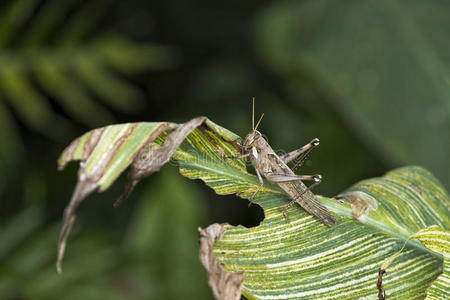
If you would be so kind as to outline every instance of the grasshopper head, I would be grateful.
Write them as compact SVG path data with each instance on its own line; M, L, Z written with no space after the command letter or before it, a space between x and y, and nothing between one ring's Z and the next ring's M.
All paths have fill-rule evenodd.
M263 138L260 132L255 129L256 130L252 130L246 137L243 142L243 146L246 151L249 151L251 147L252 147L256 144L257 144L260 139Z

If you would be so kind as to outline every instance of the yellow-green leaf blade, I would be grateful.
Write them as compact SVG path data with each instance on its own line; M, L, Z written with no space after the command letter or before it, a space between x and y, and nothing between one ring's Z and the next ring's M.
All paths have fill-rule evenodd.
M346 203L339 203L334 199L318 197L328 208L338 215L338 225L331 228L327 227L297 206L287 210L292 222L287 224L280 209L291 199L276 186L267 182L254 201L264 208L265 219L259 226L252 228L236 227L227 225L225 234L214 246L214 253L228 272L245 272L243 294L250 299L307 299L376 298L378 293L376 286L379 268L385 259L401 249L406 239L419 228L437 223L448 226L448 193L428 171L418 167L407 167L390 172L383 177L366 180L350 188L348 192L359 192L375 199L376 207L369 211L364 224L352 218L352 208ZM219 194L235 193L247 199L258 186L257 177L247 172L242 161L224 159L222 152L232 157L238 154L231 143L217 141L212 132L195 130L180 147L175 156L179 161L181 174L190 178L200 178ZM409 241L405 249L391 265L383 283L387 296L405 299L423 299L428 287L442 271L442 257L428 250L417 243Z
M408 167L391 171L383 177L366 180L358 183L341 196L340 200L318 197L337 216L338 224L331 229L296 205L288 209L291 224L286 222L280 209L291 199L276 184L266 182L254 201L264 208L265 218L260 225L252 228L236 227L227 225L225 234L214 245L214 255L228 272L244 272L243 294L252 299L312 299L375 298L378 292L376 286L379 268L385 259L400 250L408 236L424 227L437 224L444 228L449 228L448 210L449 200L447 192L430 173L420 167ZM225 129L202 118L197 118L198 124L173 155L180 165L181 174L192 179L200 178L219 194L234 193L248 199L258 186L258 179L248 171L244 160L232 160L225 157L239 155L238 137ZM73 159L83 160L82 169L102 189L106 189L130 163L140 151L149 135L157 130L162 123L137 123L111 126L88 133L66 149L60 160L60 166ZM407 299L419 299L424 297L428 287L432 284L442 271L443 256L424 247L416 241L409 241L405 248L390 266L383 279L383 285L388 297ZM154 142L160 145L169 140L170 134L162 135ZM354 219L355 211L362 211L364 218ZM358 206L348 204L356 198ZM161 148L155 145L154 155ZM364 203L369 209L364 210Z
M411 238L417 239L428 248L443 255L444 259L444 268L443 272L433 283L427 291L427 295L426 299L450 299L450 231L439 227L440 226L430 226L414 234Z

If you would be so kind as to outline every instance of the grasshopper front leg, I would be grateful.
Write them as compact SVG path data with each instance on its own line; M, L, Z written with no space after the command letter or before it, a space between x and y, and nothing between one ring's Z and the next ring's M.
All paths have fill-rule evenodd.
M256 173L257 176L260 184L257 189L250 198L249 201L250 201L248 205L250 207L253 203L254 205L254 198L263 186L264 182L260 173L257 169L255 169ZM240 159L245 158L250 156L250 153L245 153L247 154L239 155L241 156L231 157L228 156L225 158L230 159Z
M254 202L254 198L256 195L260 190L263 186L264 182L262 177L260 173L257 169L255 169L260 185L250 198L249 201L250 201L248 205L250 207Z
M226 159L241 159L246 158L250 156L250 153L245 153L247 154L243 154L238 156L225 156Z

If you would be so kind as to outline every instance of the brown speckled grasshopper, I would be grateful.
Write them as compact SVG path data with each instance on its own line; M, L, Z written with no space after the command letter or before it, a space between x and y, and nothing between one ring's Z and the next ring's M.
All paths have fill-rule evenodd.
M253 102L252 125L252 130L246 137L241 145L243 154L237 157L229 157L227 158L238 159L249 157L258 177L260 185L251 197L249 205L253 203L253 199L263 186L263 180L261 174L268 180L278 184L293 199L282 208L282 212L288 223L290 223L286 210L296 202L310 214L315 216L328 226L332 226L336 224L336 220L332 213L319 201L311 191L313 187L321 183L322 175L297 175L286 165L302 154L294 169L304 161L312 150L319 145L319 139L315 138L309 143L298 149L280 156L277 155L272 148L257 129L258 126L264 114L262 114L256 126L254 124L254 99ZM311 180L315 183L308 187L301 180Z

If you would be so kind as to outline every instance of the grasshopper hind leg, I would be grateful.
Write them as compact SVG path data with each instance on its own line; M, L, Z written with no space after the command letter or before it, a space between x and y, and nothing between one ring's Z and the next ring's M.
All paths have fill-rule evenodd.
M282 211L287 223L289 224L290 223L290 219L289 218L286 210L296 202L296 200L293 200L291 201L285 205L282 209Z
M300 198L305 192L309 191L313 190L311 189L313 188L321 183L322 179L321 175L306 175L302 176L304 179L305 180L313 180L314 182L313 184L308 187L298 196L294 199L293 199L288 203L284 206L283 205L282 211L287 223L290 223L290 220L287 214L287 209L296 203L299 197Z

